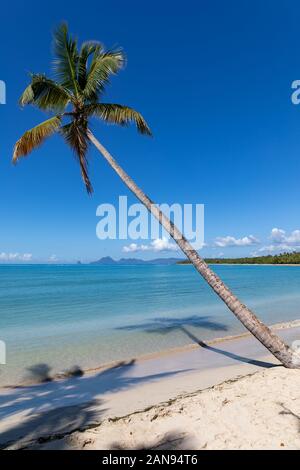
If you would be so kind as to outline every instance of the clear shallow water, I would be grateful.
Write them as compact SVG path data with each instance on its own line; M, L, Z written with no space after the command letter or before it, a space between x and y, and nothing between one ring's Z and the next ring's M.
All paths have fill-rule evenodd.
M7 344L7 364L0 366L0 384L15 383L26 378L26 368L38 363L47 363L52 369L53 374L76 364L83 368L96 367L111 360L128 359L144 354L191 343L192 335L204 340L242 332L243 328L191 266L2 266L0 268L0 338ZM213 266L216 271L241 299L254 309L263 321L269 324L300 318L300 266L228 266Z

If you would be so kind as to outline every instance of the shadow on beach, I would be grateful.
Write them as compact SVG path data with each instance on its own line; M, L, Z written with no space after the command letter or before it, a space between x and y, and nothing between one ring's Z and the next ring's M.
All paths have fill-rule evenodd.
M141 324L134 325L130 325L118 328L119 329L131 331L136 330L141 330L147 333L163 334L168 334L175 331L179 331L192 340L192 342L211 352L225 356L236 361L253 365L264 368L276 367L278 364L253 359L209 345L195 335L189 328L198 329L200 328L212 331L228 331L228 325L213 320L210 316L200 316L192 315L194 316L180 318L164 317L153 318L153 321Z
M8 424L8 428L1 432L0 449L16 444L21 447L27 443L38 439L40 443L46 440L51 436L57 438L78 429L85 429L100 422L103 414L107 409L103 407L105 394L125 390L141 383L145 383L189 371L189 369L158 373L149 375L131 376L130 374L135 365L135 359L127 362L123 361L114 366L92 375L80 376L51 381L50 372L50 367L45 364L40 364L30 367L31 376L36 374L36 378L41 379L42 383L28 386L21 386L7 389L7 393L0 394L0 422L22 411L22 419L14 424Z

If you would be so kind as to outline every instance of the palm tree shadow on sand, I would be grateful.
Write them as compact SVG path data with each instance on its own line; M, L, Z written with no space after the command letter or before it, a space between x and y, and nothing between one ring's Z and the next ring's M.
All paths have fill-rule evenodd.
M254 365L260 367L265 368L269 368L278 367L280 364L275 364L264 361L257 360L248 358L240 355L235 354L235 353L223 350L210 345L199 339L193 334L184 327L180 328L193 342L197 344L201 347L205 349L225 356L229 358L237 361L246 363Z
M17 444L18 448L26 447L29 443L37 440L41 443L62 437L76 430L82 430L94 427L100 423L103 415L108 409L103 406L105 402L105 394L125 390L136 385L153 381L190 371L190 369L183 369L146 375L135 375L131 372L135 365L135 359L128 361L122 361L115 365L90 375L79 374L78 367L74 365L72 376L59 380L52 380L50 366L46 364L37 364L29 368L30 376L33 382L39 382L32 385L11 387L7 387L7 393L0 394L0 422L9 417L22 413L22 419L17 418L1 432L0 443L0 449Z
M175 331L181 332L190 339L194 343L207 350L227 357L236 361L254 365L259 367L268 368L279 366L279 364L272 363L249 358L209 345L197 337L194 333L188 329L192 327L193 329L200 328L206 329L212 331L228 331L228 325L213 320L210 316L202 316L192 315L194 316L180 318L164 317L155 318L151 321L143 324L131 325L120 327L118 329L131 331L138 330L142 330L148 333L163 334L168 334Z

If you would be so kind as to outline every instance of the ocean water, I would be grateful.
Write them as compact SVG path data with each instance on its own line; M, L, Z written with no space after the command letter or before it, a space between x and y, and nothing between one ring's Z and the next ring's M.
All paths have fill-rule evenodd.
M27 378L30 366L43 363L47 364L53 374L77 365L84 369L96 367L111 361L130 359L141 355L191 343L194 337L205 340L243 332L244 328L206 284L192 266L97 266L1 265L0 270L0 339L5 341L7 350L7 365L0 365L0 385L17 383ZM213 268L244 302L254 310L265 323L271 324L300 318L300 266L240 266L218 265Z

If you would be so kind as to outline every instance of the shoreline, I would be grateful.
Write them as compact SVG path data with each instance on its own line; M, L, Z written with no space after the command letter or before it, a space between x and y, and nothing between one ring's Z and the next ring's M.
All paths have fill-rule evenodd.
M135 362L141 362L154 359L159 359L163 357L170 356L181 353L190 351L195 349L199 349L199 345L194 343L190 343L186 345L170 348L164 350L140 355L135 358ZM240 339L249 337L253 336L250 332L246 331L246 332L234 335L230 335L222 337L218 337L204 342L209 346L212 346L216 344L239 340ZM276 324L268 325L270 329L277 331L278 330L300 327L300 319L277 323ZM83 372L88 374L100 371L108 368L117 366L120 362L120 360L116 360L107 362L96 367L84 369ZM58 377L57 380L63 379L63 377Z
M134 358L126 358L127 362L133 361L136 363L141 363L157 359L158 360L163 358L175 356L175 355L199 349L199 345L195 343L190 343L186 345L170 348L163 350L139 355ZM237 341L244 338L251 338L252 334L246 330L244 333L215 338L204 342L209 346L213 346L218 344ZM118 367L121 361L120 359L106 362L95 367L89 367L81 370L83 376L88 375L92 375L111 368ZM270 329L277 331L278 330L282 330L300 327L300 317L299 319L268 325ZM43 382L27 380L16 384L11 384L0 386L0 390L26 387L32 385L39 385L47 382ZM56 382L69 379L73 377L67 373L62 371L54 375L48 382Z

